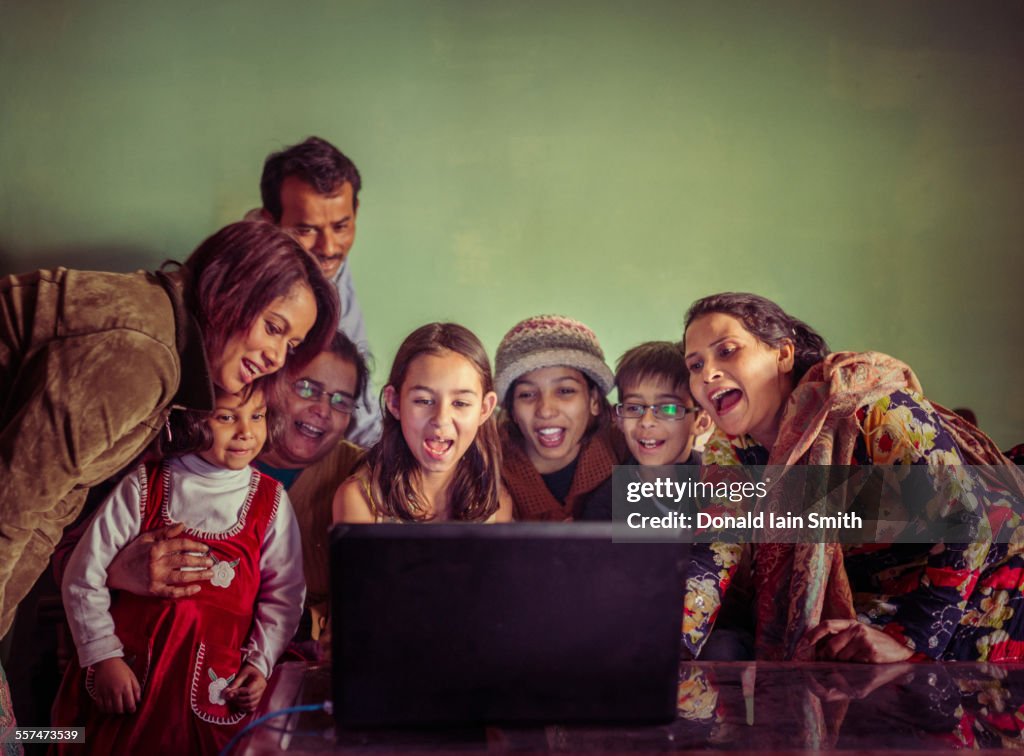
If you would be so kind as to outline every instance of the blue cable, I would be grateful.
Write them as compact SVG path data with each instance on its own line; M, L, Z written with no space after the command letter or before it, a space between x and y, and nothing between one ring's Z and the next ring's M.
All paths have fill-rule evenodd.
M251 731L274 718L294 713L312 711L326 711L330 713L332 703L328 701L323 703L294 706L271 712L253 721L233 736L219 753L219 756L228 756L241 739Z

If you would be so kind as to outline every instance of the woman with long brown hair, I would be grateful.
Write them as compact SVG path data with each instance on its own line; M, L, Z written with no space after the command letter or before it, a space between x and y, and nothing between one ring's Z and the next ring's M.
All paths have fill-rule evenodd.
M267 223L235 223L207 238L182 265L166 264L157 272L124 274L77 271L59 268L0 279L0 488L0 636L10 628L16 606L36 581L66 526L80 512L88 487L103 481L127 465L160 434L172 407L212 411L214 386L230 394L245 391L255 381L280 369L288 359L302 363L318 354L335 329L338 298L312 258L288 235Z

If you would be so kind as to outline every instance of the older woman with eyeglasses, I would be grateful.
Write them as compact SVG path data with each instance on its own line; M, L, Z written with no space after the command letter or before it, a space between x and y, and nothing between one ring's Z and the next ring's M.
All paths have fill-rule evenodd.
M363 458L363 449L343 439L352 427L353 414L368 379L368 368L356 345L341 332L337 332L327 348L301 369L284 371L272 397L270 443L255 463L259 469L277 479L287 488L301 532L305 579L307 584L306 607L297 637L301 640L318 638L326 620L329 594L328 531L331 524L331 503L334 492Z

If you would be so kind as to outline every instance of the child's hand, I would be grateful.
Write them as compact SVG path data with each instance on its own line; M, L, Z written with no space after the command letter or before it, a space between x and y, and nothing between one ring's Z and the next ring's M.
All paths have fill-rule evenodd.
M141 701L141 687L135 674L122 658L116 657L101 661L93 665L96 702L104 713L135 713L137 704Z
M254 666L246 661L239 670L234 680L223 692L223 698L239 709L245 711L251 711L255 709L262 697L267 686L266 677Z

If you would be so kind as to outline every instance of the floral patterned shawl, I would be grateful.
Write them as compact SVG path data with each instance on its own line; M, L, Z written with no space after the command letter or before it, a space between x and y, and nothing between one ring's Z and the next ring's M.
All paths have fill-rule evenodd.
M781 420L779 434L769 456L768 465L849 465L861 430L856 410L903 389L922 394L920 383L908 365L878 352L837 352L811 368L789 396ZM757 545L756 587L757 658L790 659L798 655L798 643L808 629L827 619L855 618L850 586L844 569L841 544L791 544L771 543ZM974 465L1011 464L985 434L950 411L931 402L943 426L957 442L966 463ZM717 430L708 445L705 461L717 462L715 451L733 441ZM1019 494L1024 495L1024 477L1013 468Z

